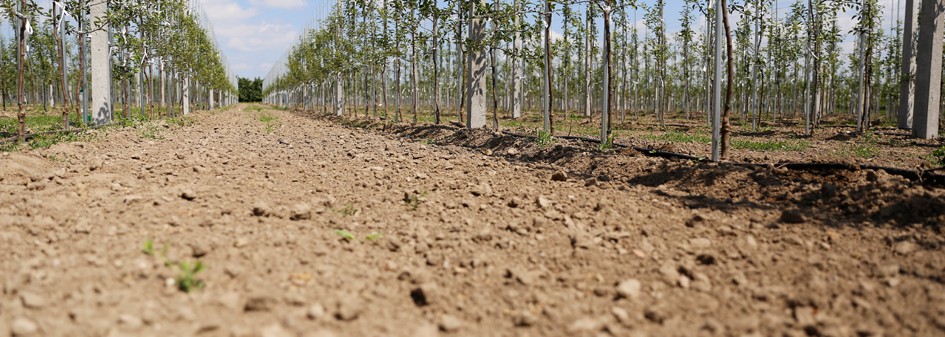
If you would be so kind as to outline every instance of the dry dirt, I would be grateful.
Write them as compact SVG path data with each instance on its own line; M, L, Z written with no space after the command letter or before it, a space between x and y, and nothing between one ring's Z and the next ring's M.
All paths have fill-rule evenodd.
M377 130L299 113L267 111L278 118L267 126L251 106L241 105L228 110L195 114L193 126L163 125L96 132L97 140L56 145L45 150L0 156L0 337L15 336L660 336L940 336L945 334L945 192L876 171L796 172L775 167L756 169L645 157L636 153L605 154L565 142L542 147L528 140L436 127L399 127ZM205 286L187 293L179 290L180 263L199 259L206 269L195 275Z

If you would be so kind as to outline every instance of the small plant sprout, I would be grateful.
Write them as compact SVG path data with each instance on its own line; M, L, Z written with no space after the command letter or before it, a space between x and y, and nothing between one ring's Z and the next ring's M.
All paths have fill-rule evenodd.
M186 293L193 291L191 290L203 289L205 285L204 281L198 278L197 274L203 270L204 266L200 260L197 260L192 263L182 262L178 263L179 273L176 279L175 279L178 289Z
M149 239L147 240L146 240L143 246L142 251L145 255L154 256L155 251L154 250L154 245L153 240Z
M358 209L353 206L353 204L349 203L342 208L333 210L338 214L346 217L355 215L358 213Z
M543 148L553 144L554 140L552 134L544 130L539 129L537 132L537 136L535 139L536 144L541 148Z
M366 236L365 239L369 241L375 241L380 239L383 237L382 234L378 233L374 232L376 233L372 233Z
M426 195L427 197L427 192L416 192L416 191L412 193L406 192L403 200L406 205L412 210L418 209L420 205L427 200Z
M335 234L339 236L343 239L350 242L350 241L354 241L356 240L356 236L352 233L346 230L340 229L339 230L335 230Z

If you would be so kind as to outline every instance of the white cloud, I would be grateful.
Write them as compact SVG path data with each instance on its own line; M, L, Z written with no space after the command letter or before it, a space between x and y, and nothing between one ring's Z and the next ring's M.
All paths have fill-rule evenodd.
M270 7L274 8L289 9L302 8L306 6L305 0L250 0L251 4Z
M229 22L237 22L249 19L257 15L257 10L254 8L245 8L232 0L203 0L202 4L207 15L214 24L214 26Z

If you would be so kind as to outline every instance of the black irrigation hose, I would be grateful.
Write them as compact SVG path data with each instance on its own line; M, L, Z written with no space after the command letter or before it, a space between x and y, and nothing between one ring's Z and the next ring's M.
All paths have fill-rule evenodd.
M883 171L889 174L903 177L911 181L938 187L945 187L945 175L934 173L944 168L939 168L927 170L914 170L874 165L865 165L842 163L804 163L800 162L775 164L728 162L724 164L753 168L774 167L783 168L794 171L803 171L808 172L817 171L821 172L840 171L851 171L868 170ZM614 143L615 148L631 148L647 156L664 158L689 160L703 162L709 162L706 158L671 152L651 149ZM586 137L570 136L562 136L557 138L582 141L599 144L600 140ZM534 139L536 136L522 134L506 131L502 133L512 136Z

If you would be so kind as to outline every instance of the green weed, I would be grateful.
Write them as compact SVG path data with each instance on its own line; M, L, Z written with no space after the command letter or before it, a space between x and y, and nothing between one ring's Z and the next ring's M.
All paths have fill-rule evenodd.
M406 193L403 200L406 205L412 210L417 210L421 204L427 200L426 195L427 197L427 192L421 192L419 193Z
M382 234L378 233L371 233L364 238L369 241L374 241L378 240L382 238Z
M554 143L554 139L551 133L541 129L537 129L537 136L535 139L535 143L541 148L546 147Z
M674 131L670 131L659 135L647 134L642 136L641 138L654 141L660 141L674 143L700 143L707 144L711 143L711 137L704 134L693 134Z
M352 216L357 214L358 211L359 210L352 205L354 204L348 203L343 208L339 209L333 209L333 211L340 215L345 216Z
M934 166L945 166L945 145L932 152L929 158L930 163Z
M803 151L809 148L810 146L809 142L805 141L783 141L779 140L765 141L757 141L736 139L732 141L732 147L735 149L762 151Z
M260 122L264 123L266 132L270 134L274 132L276 128L280 125L278 117L272 114L268 113L260 113L259 118Z
M204 266L200 260L196 260L192 263L182 262L178 263L179 273L175 280L178 289L186 293L193 291L191 290L202 289L205 287L205 282L197 277L197 274L203 270Z
M335 234L348 241L355 241L356 239L355 235L347 230L339 229L340 230L335 230Z

